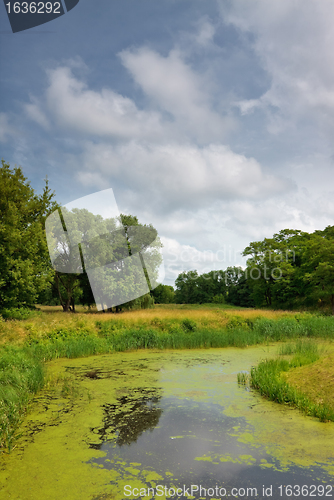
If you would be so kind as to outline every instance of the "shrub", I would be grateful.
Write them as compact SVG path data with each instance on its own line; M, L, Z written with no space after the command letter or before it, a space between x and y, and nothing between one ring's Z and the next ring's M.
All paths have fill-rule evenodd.
M196 330L197 326L197 323L193 320L191 320L187 318L186 318L181 322L181 326L185 332L192 332Z
M42 313L40 311L28 309L29 308L11 308L9 309L3 309L1 312L2 317L7 320L25 320Z

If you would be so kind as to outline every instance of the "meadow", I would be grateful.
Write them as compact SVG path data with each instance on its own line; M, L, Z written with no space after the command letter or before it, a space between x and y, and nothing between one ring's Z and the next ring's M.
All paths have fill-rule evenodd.
M239 375L239 382L249 384L266 397L285 404L293 404L307 413L318 417L322 420L334 420L334 401L315 400L315 394L302 387L300 380L305 380L305 373L294 379L284 378L286 374L292 374L294 369L306 369L314 366L327 356L320 348L325 343L329 351L334 338L334 317L298 312L248 309L241 309L231 306L211 305L158 305L151 309L124 312L120 314L104 313L82 308L76 313L64 313L57 307L39 307L34 311L11 310L4 314L5 318L0 318L0 450L10 451L15 444L20 422L28 410L30 400L47 382L45 362L62 357L72 358L139 349L179 349L233 347L245 348L251 345L284 342L284 350L279 355L277 360L265 362L254 368L249 376ZM316 386L319 377L324 377L324 371L312 373L312 386ZM333 376L333 365L327 361L327 378Z

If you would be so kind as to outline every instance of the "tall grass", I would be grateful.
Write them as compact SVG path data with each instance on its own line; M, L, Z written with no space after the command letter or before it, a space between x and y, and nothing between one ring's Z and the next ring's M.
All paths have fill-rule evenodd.
M280 348L280 357L276 359L267 360L261 363L256 367L252 368L249 376L244 373L238 373L238 384L248 384L262 395L271 400L283 404L292 405L308 415L316 417L323 421L334 421L334 409L326 404L313 403L305 394L288 384L282 375L291 369L307 365L315 362L321 357L317 343L310 341L300 340L292 344L290 343ZM284 356L290 355L291 359L283 359Z
M10 451L15 440L15 433L28 404L29 396L35 393L44 386L44 367L40 360L33 357L21 349L13 347L8 347L2 350L0 360L0 448L5 448Z
M298 340L300 347L285 347L285 354L294 355L294 361L281 360L277 365L265 365L252 372L252 383L264 389L269 383L274 372L277 387L264 394L272 392L274 400L290 401L292 397L287 388L279 377L280 372L293 366L292 362L302 364L313 355L306 341L310 338L334 339L334 318L317 316L307 314L249 310L227 311L221 308L213 310L161 310L138 311L116 315L71 315L43 313L23 321L0 321L0 332L3 336L3 346L0 350L0 448L11 449L17 426L26 409L30 397L44 385L44 362L61 357L73 358L92 355L137 349L182 349L228 347L243 347L270 342ZM13 342L13 334L18 345L14 346L6 345ZM260 384L260 374L264 382Z

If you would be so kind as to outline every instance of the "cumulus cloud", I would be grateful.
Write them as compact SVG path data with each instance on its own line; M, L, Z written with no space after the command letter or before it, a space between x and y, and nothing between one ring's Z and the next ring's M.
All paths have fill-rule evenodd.
M259 106L265 108L271 107L271 117L273 121L275 109L287 118L275 131L282 131L288 126L307 116L318 123L328 126L334 117L334 55L332 49L334 42L334 33L332 23L334 12L334 4L330 1L317 2L313 0L273 0L269 2L262 0L251 2L241 0L237 2L231 2L227 8L226 2L220 2L223 20L232 24L244 33L251 33L254 47L263 67L268 73L271 79L271 85L258 100L241 100L239 103L242 113L250 112Z
M205 78L196 72L186 63L178 50L173 50L165 57L146 47L135 50L124 50L119 55L124 66L130 73L134 81L148 98L146 109L140 109L133 100L116 92L109 87L98 90L91 90L84 81L73 74L73 65L58 67L48 71L49 84L46 92L44 104L33 97L31 103L25 105L25 109L30 118L45 127L47 123L45 112L60 127L81 133L119 140L140 139L158 141L174 139L194 141L204 143L221 140L236 126L233 119L214 110L208 89L209 85ZM201 37L209 36L209 25L203 28L205 33Z
M28 117L34 121L42 127L49 130L50 126L49 121L45 113L42 109L42 105L41 104L36 98L32 97L31 100L33 102L25 104L24 107L26 113Z
M46 93L47 108L60 127L71 129L76 132L98 136L122 139L127 139L135 137L149 137L153 139L157 134L161 136L161 127L160 118L157 113L138 109L132 100L119 94L108 88L104 88L99 91L90 90L84 82L76 78L69 67L60 67L49 71L49 86Z
M333 192L324 192L321 197L311 194L306 190L286 197L282 197L278 200L269 199L254 203L246 200L232 201L229 205L228 210L229 218L225 224L225 228L235 231L250 241L254 241L261 240L266 237L270 237L284 228L299 229L308 232L312 232L317 229L322 229L329 225L333 224L334 211Z
M179 274L183 272L187 272L191 270L197 270L198 274L208 273L213 270L220 270L225 269L230 266L239 266L245 264L245 259L240 257L240 254L235 251L230 244L222 244L218 246L213 250L209 248L205 250L199 250L196 246L192 245L183 244L172 238L162 237L161 240L163 244L163 254L165 270L165 281L173 283Z
M81 165L79 177L82 182L94 183L94 176L96 175L95 186L100 186L102 179L125 183L128 189L140 194L144 198L160 208L158 210L175 210L185 206L195 208L211 204L218 199L262 199L294 189L293 181L265 173L257 161L235 153L227 146L213 144L205 147L173 143L167 144L146 144L133 142L113 146L104 143L100 144L88 143L80 158L72 158L73 162Z
M177 49L173 50L165 57L146 47L135 50L126 50L120 53L122 62L137 83L154 104L171 115L177 126L177 130L183 131L187 131L189 135L200 141L215 141L225 136L228 130L234 126L233 121L228 117L223 116L212 109L209 92L207 90L208 85L204 77L195 72L183 59L181 54ZM208 25L204 31L203 37L208 36L210 30Z

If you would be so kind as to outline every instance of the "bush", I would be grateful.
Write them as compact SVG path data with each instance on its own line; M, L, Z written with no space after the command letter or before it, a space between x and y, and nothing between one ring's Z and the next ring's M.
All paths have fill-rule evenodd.
M182 327L184 331L188 332L192 332L196 330L197 326L196 322L187 318L185 318L181 323L181 327Z
M7 320L25 320L42 313L40 311L28 309L29 308L11 308L9 309L3 309L1 312L2 317Z

